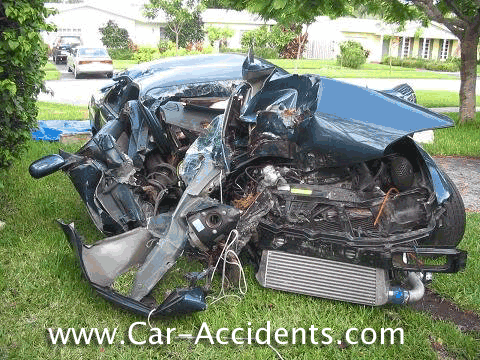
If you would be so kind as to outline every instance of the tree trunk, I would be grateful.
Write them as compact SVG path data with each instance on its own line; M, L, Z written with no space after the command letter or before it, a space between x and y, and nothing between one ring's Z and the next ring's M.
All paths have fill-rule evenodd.
M308 24L306 25L305 34L302 34L302 31L298 37L298 46L296 59L295 64L295 68L294 73L297 74L298 72L297 67L298 69L298 63L300 58L301 52L301 50L308 36L308 29L310 24Z
M179 40L179 32L177 32L175 33L176 37L176 55L178 56Z
M476 89L477 67L477 49L480 33L478 29L472 29L466 28L460 41L461 55L461 63L460 72L461 80L459 97L460 103L460 114L459 112L460 123L465 123L475 119L476 105Z

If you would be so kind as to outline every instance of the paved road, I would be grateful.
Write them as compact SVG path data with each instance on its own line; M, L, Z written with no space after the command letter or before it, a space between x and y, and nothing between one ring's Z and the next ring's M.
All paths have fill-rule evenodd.
M61 74L61 79L54 81L47 81L46 86L54 91L54 97L47 94L39 94L39 101L48 101L78 105L87 105L93 92L110 81L102 76L91 76L75 80L73 74L68 72L66 65L56 65ZM460 85L460 80L438 79L375 79L353 78L339 78L338 80L364 87L375 89L389 89L403 83L407 83L411 85L414 90L442 90L459 91ZM477 81L477 93L480 93L480 81Z

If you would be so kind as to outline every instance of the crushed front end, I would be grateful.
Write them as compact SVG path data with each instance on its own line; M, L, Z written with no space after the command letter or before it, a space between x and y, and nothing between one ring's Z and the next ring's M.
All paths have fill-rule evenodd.
M456 248L464 233L465 213L460 195L452 182L408 135L423 129L451 126L451 120L390 94L356 87L316 76L278 74L274 69L257 66L251 58L244 63L245 82L240 85L224 82L195 91L188 87L157 93L157 97L129 101L118 119L109 122L75 154L60 153L37 161L29 168L33 177L42 177L60 168L67 173L82 198L95 225L109 237L92 245L85 245L71 224L62 224L87 279L102 296L128 309L151 316L202 310L206 308L205 297L221 258L225 269L238 266L240 255L252 262L260 285L269 288L368 305L417 301L423 296L424 285L435 272L457 272L466 266L466 253ZM204 261L204 271L186 274L191 285L173 291L159 304L151 296L152 290L179 258L187 252ZM135 273L129 294L120 294L111 287L116 279L133 269ZM213 105L228 98L224 115L218 115ZM230 271L228 275L238 281L239 271ZM350 106L343 105L344 98L349 98Z

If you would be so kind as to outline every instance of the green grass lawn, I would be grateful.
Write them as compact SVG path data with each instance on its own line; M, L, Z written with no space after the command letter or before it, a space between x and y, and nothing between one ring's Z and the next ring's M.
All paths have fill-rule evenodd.
M0 232L0 292L2 300L0 304L0 355L4 358L113 358L117 359L144 358L167 359L276 359L274 352L266 345L212 345L203 340L195 346L192 341L176 339L171 345L137 346L127 343L121 346L120 339L127 339L126 331L133 322L146 319L117 308L97 295L83 278L80 269L63 233L54 220L59 218L75 222L75 226L88 240L98 240L103 236L95 229L79 196L66 176L60 172L39 180L31 179L26 168L32 161L44 155L57 152L59 143L32 142L27 154L11 168L3 178L6 191L0 192L0 218L7 224ZM257 284L250 266L246 266L248 291L243 300L225 299L210 306L206 311L191 315L154 319L152 325L159 328L176 327L176 333L196 333L204 321L215 331L222 327L233 329L237 327L257 329L271 322L271 329L315 326L332 328L333 345L274 345L284 359L438 359L431 342L441 343L452 358L477 359L480 352L478 334L462 334L454 324L433 320L429 315L417 312L407 307L391 305L375 308L293 294L262 288ZM460 247L470 251L468 268L464 274L444 275L435 280L434 287L466 308L480 312L478 288L480 255L477 229L480 223L479 215L469 215L467 222L467 234ZM46 328L84 327L117 328L117 342L113 345L49 345ZM349 327L381 329L402 327L404 331L404 344L338 346L345 332ZM151 336L145 327L134 332L138 338ZM61 146L68 151L75 151L75 146Z
M392 67L390 71L390 66L382 64L366 63L359 69L351 69L338 66L335 60L299 60L275 59L271 59L270 61L278 66L283 68L292 73L295 72L295 64L297 64L297 68L296 72L300 74L311 73L317 74L328 77L337 78L425 78L448 79L456 79L456 77L448 74L444 74L424 70L400 67Z
M459 96L458 92L453 91L441 90L416 90L415 93L417 97L417 103L423 106L428 107L459 107ZM477 96L476 99L477 104L480 104L480 96Z
M39 120L88 120L88 106L79 106L64 104L48 102L37 102L38 107L39 111L37 118Z
M133 66L137 64L138 63L134 60L113 60L113 62L114 70L118 72L122 71Z
M480 157L480 113L476 113L476 120L466 124L458 124L458 113L447 113L446 115L451 117L455 121L456 125L455 127L435 130L434 144L425 144L424 147L431 155L458 155L465 156Z
M292 73L295 73L295 63L297 63L297 68L296 72L300 74L311 73L334 78L416 78L449 79L457 79L457 77L448 74L444 74L430 71L399 67L393 66L391 72L388 65L368 63L363 65L361 69L350 69L338 66L334 60L300 60L276 59L269 59L269 61L280 67ZM133 60L113 60L113 64L116 71L120 71L135 65L137 63Z
M60 77L60 73L57 69L55 65L49 61L48 61L46 65L42 68L45 72L45 79L46 81L51 80L58 80Z
M55 143L29 141L29 151L2 176L3 189L0 193L0 219L7 224L0 231L0 313L0 358L24 359L47 358L124 359L137 358L172 359L276 359L275 353L267 345L212 345L205 340L195 344L188 340L175 339L171 345L137 346L128 343L120 344L120 340L127 339L128 328L133 322L147 320L118 308L96 294L83 277L73 252L55 220L61 218L68 222L75 221L75 227L91 242L104 237L93 225L82 201L67 177L60 172L38 180L32 179L28 174L28 166L34 160L45 155L58 152L59 147L72 153L82 144L66 145ZM246 266L248 292L241 301L231 298L224 299L210 306L206 311L190 315L153 319L152 325L164 330L168 327L177 329L175 333L196 333L204 321L214 331L222 328L250 327L255 331L270 321L272 329L302 327L332 328L333 343L329 345L273 344L284 359L438 359L439 355L431 345L440 344L451 358L464 359L478 359L480 352L479 334L462 333L453 323L433 320L428 314L416 312L408 307L391 305L375 308L281 292L260 287L250 266ZM480 241L479 236L480 214L468 214L466 235L458 247L469 251L468 267L463 273L438 275L431 286L441 294L452 299L463 308L480 313ZM47 328L117 328L117 342L112 345L53 345L48 342ZM338 346L349 327L381 329L402 327L404 331L404 344L384 345L379 344ZM58 104L40 103L42 111L38 118L48 118L50 113L58 112L52 118L71 118L74 113L81 119L87 108L62 106ZM147 338L151 335L146 327L135 331L135 336ZM439 131L450 131L450 138L459 137L460 128ZM177 267L170 271L171 276L178 274ZM156 293L162 295L164 291L157 289ZM219 278L214 283L218 290Z

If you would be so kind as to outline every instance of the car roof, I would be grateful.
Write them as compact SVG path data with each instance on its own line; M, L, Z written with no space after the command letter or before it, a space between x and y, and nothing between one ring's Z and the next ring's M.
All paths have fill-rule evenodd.
M127 76L135 82L140 90L140 96L155 88L183 85L188 83L209 82L242 79L242 65L245 59L245 55L239 54L222 53L224 54L218 54L183 56L157 60L152 62L144 63L129 69L118 76ZM264 67L273 67L274 65L264 59L256 58L255 62ZM287 74L286 70L280 69L281 72Z

